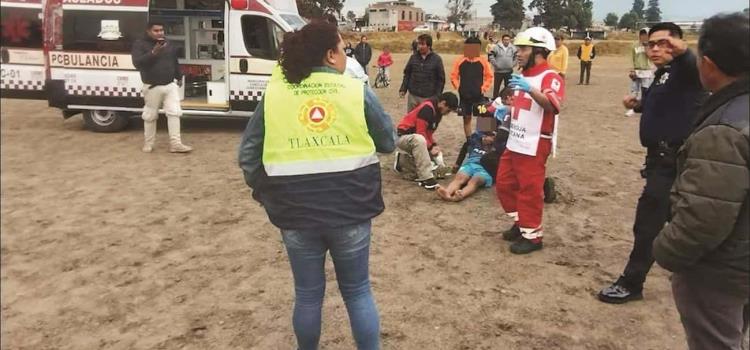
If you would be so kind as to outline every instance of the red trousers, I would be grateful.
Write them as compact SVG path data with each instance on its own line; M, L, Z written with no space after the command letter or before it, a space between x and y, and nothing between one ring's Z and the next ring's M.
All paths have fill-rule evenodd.
M539 142L536 156L530 156L513 152L507 149L502 154L496 178L496 189L497 195L505 212L518 214L518 226L522 229L536 229L541 227L542 223L544 200L544 186L546 166L546 161L551 151L551 140L542 138Z

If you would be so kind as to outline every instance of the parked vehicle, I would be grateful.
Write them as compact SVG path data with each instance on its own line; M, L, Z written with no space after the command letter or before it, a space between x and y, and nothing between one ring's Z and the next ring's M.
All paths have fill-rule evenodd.
M3 76L10 76L13 69L25 80L32 75L42 78L41 90L48 92L34 97L48 100L50 106L60 108L65 118L82 113L85 124L93 131L112 132L125 128L131 117L142 112L141 79L131 60L130 51L134 41L143 36L148 19L157 19L165 23L166 38L180 49L179 63L184 76L182 108L185 115L250 117L259 102L278 58L280 44L285 33L304 26L306 22L300 17L294 0L233 0L217 1L106 0L2 0L3 24L7 21L6 14L22 13L20 9L33 9L36 14L23 14L27 19L39 15L37 43L32 43L33 35L21 44L37 47L25 56L20 55L33 49L11 46L12 41L3 30ZM3 97L14 97L6 94L6 79L3 77ZM35 71L31 71L31 63L38 63ZM30 56L36 59L22 59Z

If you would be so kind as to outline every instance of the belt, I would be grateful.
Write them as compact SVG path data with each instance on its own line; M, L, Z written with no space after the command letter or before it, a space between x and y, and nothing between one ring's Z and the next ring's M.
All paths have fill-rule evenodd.
M148 90L154 87L161 86L165 86L170 84L173 82L169 82L165 83L159 83L149 84L149 86L145 89Z

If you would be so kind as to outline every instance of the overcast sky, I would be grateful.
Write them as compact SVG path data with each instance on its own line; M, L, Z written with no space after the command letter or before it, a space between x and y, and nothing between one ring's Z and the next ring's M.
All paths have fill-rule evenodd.
M700 20L719 12L740 11L748 7L748 0L661 0L660 5L663 20ZM620 16L632 8L632 0L593 0L594 4L593 12L594 20L601 21L609 12L613 12ZM447 11L445 9L446 0L414 0L415 6L423 8L427 13L438 14L445 17ZM345 0L343 15L349 10L353 10L358 16L362 16L367 5L376 2L376 0ZM479 17L491 17L490 6L497 1L491 0L475 0L475 8ZM710 3L711 10L703 9ZM529 0L524 0L524 4L528 6Z

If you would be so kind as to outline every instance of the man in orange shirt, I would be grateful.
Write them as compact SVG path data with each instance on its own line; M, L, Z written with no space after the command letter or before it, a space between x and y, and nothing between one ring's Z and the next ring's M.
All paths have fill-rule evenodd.
M484 57L480 57L481 40L476 37L470 37L465 41L464 56L460 57L454 62L451 74L451 82L454 88L458 90L460 100L461 114L464 119L464 129L466 138L470 137L473 132L471 128L472 105L483 102L485 98L484 94L488 93L493 81L493 72L488 60Z
M461 114L463 118L464 131L466 140L461 149L458 159L463 159L467 151L470 139L473 132L471 124L473 106L482 102L486 99L485 94L488 92L492 85L494 75L491 67L486 57L480 57L481 40L476 37L469 37L465 42L464 55L460 57L454 62L451 74L451 82L453 86L459 93ZM453 167L454 173L462 165L456 162Z

